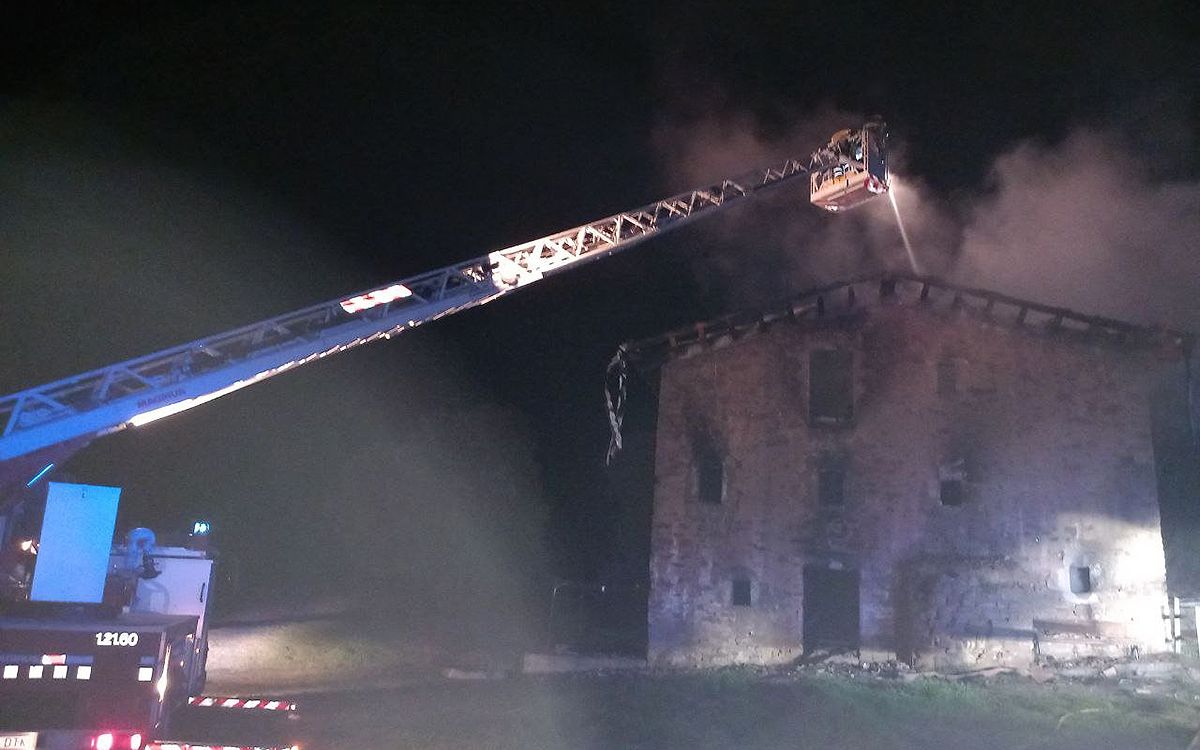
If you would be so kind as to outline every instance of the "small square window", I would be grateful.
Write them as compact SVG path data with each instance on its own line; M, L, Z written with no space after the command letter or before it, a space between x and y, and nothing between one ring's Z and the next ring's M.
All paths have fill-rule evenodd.
M737 578L732 580L732 605L747 607L751 606L751 583L749 579L743 578Z
M940 482L940 500L942 505L956 507L962 505L965 499L965 493L964 482L960 479L942 479Z
M1086 594L1092 592L1092 582L1091 578L1090 567L1086 566L1070 566L1070 588L1072 593L1079 594Z
M820 506L829 507L839 507L844 504L845 470L841 465L828 464L821 467L818 471L818 498Z

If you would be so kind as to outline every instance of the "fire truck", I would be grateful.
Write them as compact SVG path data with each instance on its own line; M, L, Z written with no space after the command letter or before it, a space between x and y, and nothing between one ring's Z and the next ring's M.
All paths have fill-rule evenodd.
M801 178L808 178L810 203L836 213L888 191L885 124L876 121L840 132L806 159L793 159L479 257L209 337L0 398L0 749L141 750L145 748L203 748L179 737L178 715L187 708L293 712L292 702L257 697L204 695L208 611L214 579L208 524L200 522L173 540L136 528L113 546L119 488L54 481L61 465L95 438L163 419L300 366L503 297L540 280L629 248L656 235Z
M140 750L170 730L172 719L200 693L205 681L208 617L214 560L208 549L208 524L197 522L188 536L160 542L152 531L140 527L129 532L121 544L112 544L120 488L48 481L42 501L37 504L37 537L26 536L15 546L25 557L6 571L0 611L0 748L76 748Z

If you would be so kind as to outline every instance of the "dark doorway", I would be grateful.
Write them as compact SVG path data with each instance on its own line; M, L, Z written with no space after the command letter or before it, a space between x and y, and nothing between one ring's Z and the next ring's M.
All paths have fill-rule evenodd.
M819 649L857 649L859 645L860 623L859 592L859 571L839 570L806 565L803 572L803 646L807 653Z

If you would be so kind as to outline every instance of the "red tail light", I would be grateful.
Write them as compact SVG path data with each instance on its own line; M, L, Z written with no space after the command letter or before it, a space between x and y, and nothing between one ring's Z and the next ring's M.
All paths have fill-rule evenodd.
M104 733L95 737L92 744L95 750L112 750L114 742L112 733Z

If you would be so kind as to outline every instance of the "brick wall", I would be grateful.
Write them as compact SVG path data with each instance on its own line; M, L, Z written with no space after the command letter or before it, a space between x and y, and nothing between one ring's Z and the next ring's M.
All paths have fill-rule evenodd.
M657 434L648 645L652 661L687 664L783 662L804 654L804 566L855 572L859 579L859 645L864 658L903 658L929 667L1017 663L1036 657L1159 651L1163 646L1164 567L1151 442L1148 393L1164 362L1148 349L1038 332L931 305L873 303L810 320L786 320L675 351L662 367ZM846 426L812 426L808 420L809 353L816 348L853 351L854 419ZM700 503L696 444L707 443L723 458L724 492L720 504ZM820 470L832 462L844 469L844 504L824 507L817 499ZM733 580L750 580L751 606L732 604ZM942 505L942 480L958 480L961 506ZM1091 591L1071 592L1071 566L1087 570ZM809 613L810 630L816 633L820 613Z

